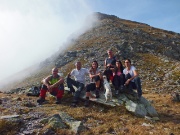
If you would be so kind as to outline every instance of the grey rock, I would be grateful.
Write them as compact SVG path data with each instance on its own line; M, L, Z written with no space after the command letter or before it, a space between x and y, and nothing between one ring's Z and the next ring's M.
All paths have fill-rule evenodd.
M147 111L144 106L143 104L138 104L133 102L133 101L130 100L126 102L125 105L127 106L125 106L127 110L133 113L137 116L141 117L145 117L147 115Z
M79 121L75 120L75 119L64 112L60 112L59 114L63 121L68 125L69 125L69 126L74 133L78 133L84 129L84 127L81 121Z
M21 116L17 115L4 115L6 116L1 116L0 119L5 119L18 118Z
M62 120L60 116L58 115L60 114L56 114L52 116L51 116L40 121L40 122L45 124L46 122L48 126L49 125L52 129L59 129L57 128L62 129L67 128L67 127L63 121Z
M157 116L158 116L158 114L154 107L152 106L150 102L143 97L141 97L140 102L140 103L144 105L145 109L147 110L147 114L154 117Z

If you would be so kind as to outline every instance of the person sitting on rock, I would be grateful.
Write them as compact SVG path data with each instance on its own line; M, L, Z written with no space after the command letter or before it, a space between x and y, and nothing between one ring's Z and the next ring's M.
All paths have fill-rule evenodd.
M140 99L142 95L141 82L141 81L138 75L138 72L137 72L135 67L131 65L131 60L129 59L127 59L124 61L125 65L125 70L124 68L123 72L125 75L125 80L126 78L125 84L126 88L127 86L131 93L132 92L134 91L131 89L137 89L138 97L138 99Z
M110 48L107 52L108 54L108 58L106 58L104 63L105 67L105 70L103 74L106 75L108 81L111 80L112 82L113 76L112 70L114 69L116 62L116 58L113 54L112 50Z
M84 105L87 107L89 106L89 98L92 97L93 97L90 92L90 91L94 91L95 89L96 98L99 98L99 92L101 84L102 76L100 70L98 68L98 63L97 61L93 61L91 67L89 71L89 76L91 80L89 81L91 81L90 84L87 84L86 89L86 100Z
M124 69L122 64L120 60L116 60L116 65L114 69L113 70L113 78L112 83L115 88L115 94L117 95L120 93L118 92L123 92L124 88L125 80L125 75L123 73L123 69Z
M42 80L42 84L43 82L40 92L40 98L36 101L40 104L44 102L45 100L46 92L49 91L51 95L57 96L56 97L56 104L61 104L61 100L64 93L64 79L58 75L58 67L57 69L56 67L52 69L52 75L49 76Z
M81 66L82 66L80 61L76 62L75 66L77 67L71 71L72 72L68 74L67 77L67 82L66 80L68 88L70 88L70 93L74 93L74 95L73 100L71 105L72 107L76 107L80 96L81 91L84 89L85 83L85 76L89 74L89 73L88 69L84 68L81 68ZM70 78L72 75L75 79L75 80ZM77 89L75 92L75 89L73 87L74 85Z

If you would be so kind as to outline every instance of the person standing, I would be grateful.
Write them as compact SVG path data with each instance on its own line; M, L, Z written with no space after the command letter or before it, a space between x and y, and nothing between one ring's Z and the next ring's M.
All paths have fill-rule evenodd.
M123 71L123 72L125 75L125 79L126 79L125 83L125 87L126 85L132 93L134 91L131 89L137 89L138 97L138 99L140 99L142 95L141 82L141 81L138 75L138 72L137 72L135 67L131 65L131 60L129 59L127 59L123 62L125 62L125 67L126 67Z
M40 98L36 101L40 104L42 104L45 100L46 92L49 91L51 95L57 96L56 97L56 104L60 104L61 103L61 99L64 93L64 79L60 76L58 74L58 67L57 69L56 67L52 69L52 75L49 76L42 80L43 85L42 86L40 92Z
M71 71L68 75L67 78L67 82L66 80L68 88L70 88L70 92L75 94L72 95L74 95L73 100L71 105L72 107L76 107L79 100L80 95L82 90L84 89L85 83L85 76L89 74L89 73L88 69L80 67L82 66L80 61L76 62L75 66L77 67ZM77 89L75 92L75 89L73 87L74 85ZM70 78L72 75L74 78L75 79Z

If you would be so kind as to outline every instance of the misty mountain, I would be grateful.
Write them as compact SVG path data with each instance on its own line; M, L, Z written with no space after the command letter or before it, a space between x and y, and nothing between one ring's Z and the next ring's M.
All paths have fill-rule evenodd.
M97 60L101 69L103 70L104 59L107 57L107 49L111 48L114 52L117 57L122 61L127 58L130 58L138 70L142 81L143 91L161 92L165 92L180 91L180 34L170 31L155 28L147 24L136 22L129 20L125 20L113 15L109 15L100 13L95 13L86 18L92 19L92 16L97 18L97 21L94 22L93 27L82 34L79 37L75 38L72 37L70 41L64 45L68 47L64 50L59 49L54 56L49 56L49 58L39 64L39 67L34 72L29 74L24 78L19 81L19 80L12 83L8 82L8 84L1 90L10 90L20 88L24 89L33 85L40 85L42 79L51 73L51 68L55 66L59 68L64 77L74 68L74 64L78 59L83 63L83 67L89 68L92 61ZM27 68L21 73L28 72ZM17 76L17 74L13 77Z

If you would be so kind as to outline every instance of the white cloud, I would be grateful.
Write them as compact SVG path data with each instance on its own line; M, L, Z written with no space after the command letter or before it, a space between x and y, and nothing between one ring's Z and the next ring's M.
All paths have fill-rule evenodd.
M15 0L1 0L0 3L0 58L1 64L0 69L1 73L0 80L3 78L8 76L44 59L52 55L55 51L59 49L71 34L80 28L84 22L86 16L91 13L91 10L86 3L82 0L60 0Z

